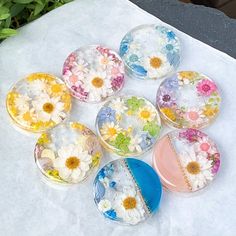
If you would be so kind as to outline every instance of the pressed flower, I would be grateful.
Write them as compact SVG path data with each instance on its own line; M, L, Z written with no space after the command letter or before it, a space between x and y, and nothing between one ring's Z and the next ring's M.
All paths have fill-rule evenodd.
M130 143L131 138L124 135L125 134L119 133L116 138L114 142L114 146L119 150L124 153L128 153L129 152L129 148L128 147Z
M152 137L154 137L158 135L160 131L160 126L157 125L156 122L152 121L153 122L149 122L146 124L145 125L143 128L143 131L147 131Z
M199 75L197 74L199 73L192 71L182 71L178 73L181 79L185 79L192 80Z
M149 120L149 122L154 120L156 117L156 111L151 107L147 106L143 106L143 107L139 109L138 114L139 118L143 121L148 122Z
M170 90L161 89L159 94L157 96L157 101L159 106L162 107L170 107L174 105L176 101L176 98L173 92Z
M204 122L205 115L204 115L202 110L198 109L200 108L192 107L194 108L189 108L185 114L185 118L187 122L188 121L191 125L196 126Z
M99 111L98 116L98 122L101 124L108 122L115 122L116 120L116 111L109 107L104 107Z
M140 136L136 135L137 136L131 137L130 142L130 144L128 146L129 150L132 152L136 151L140 153L142 152L142 147L141 149L140 144L142 140L142 138Z
M110 107L116 111L118 113L116 114L121 114L125 112L128 108L125 103L124 99L120 98L115 98L117 99L113 99L110 105Z
M164 107L160 109L162 113L164 113L165 116L169 119L173 121L177 120L176 119L176 116L174 112L171 108L167 107Z
M209 96L214 92L218 89L217 88L215 84L215 83L208 79L204 79L199 82L198 83L196 87L199 94L203 95L204 96Z
M105 212L111 209L111 202L110 201L106 199L102 199L98 204L98 208L101 212Z
M215 107L210 105L206 105L203 109L203 114L207 117L213 117L219 112L219 108L217 106Z
M122 130L121 129L118 125L113 124L115 123L113 122L109 123L105 123L100 130L102 136L104 140L113 140L117 137L118 133Z
M145 103L144 99L138 99L137 97L133 96L133 97L127 100L127 104L129 109L132 111L136 111L145 104Z

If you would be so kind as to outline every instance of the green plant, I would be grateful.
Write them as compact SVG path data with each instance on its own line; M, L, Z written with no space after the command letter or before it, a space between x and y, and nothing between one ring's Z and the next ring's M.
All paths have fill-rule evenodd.
M16 29L23 25L36 19L46 13L64 4L73 1L71 0L0 0L0 40L4 39L17 33Z

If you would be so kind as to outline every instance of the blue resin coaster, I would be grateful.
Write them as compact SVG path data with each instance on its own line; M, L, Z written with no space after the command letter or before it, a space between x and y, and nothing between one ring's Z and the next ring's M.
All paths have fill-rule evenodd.
M155 213L158 209L162 193L162 187L158 176L151 166L142 161L132 158L127 158L123 159L119 159L108 163L98 172L94 182L94 200L100 212L107 218L124 224L133 225L145 220L151 215Z
M126 67L126 71L130 77L141 79L156 79L168 77L174 73L179 65L180 61L180 43L178 38L172 30L163 26L157 25L142 25L133 29L125 35L121 42L120 47L120 55L124 62Z

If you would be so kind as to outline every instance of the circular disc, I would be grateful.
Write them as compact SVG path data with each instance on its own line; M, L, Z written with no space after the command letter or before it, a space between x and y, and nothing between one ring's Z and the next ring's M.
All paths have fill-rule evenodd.
M143 25L137 27L133 29L125 35L121 42L120 47L120 54L125 64L128 74L132 77L140 79L157 79L169 76L175 72L180 62L180 43L178 38L173 31L163 26L157 25Z
M90 174L93 169L99 165L102 154L102 150L98 140L95 134L89 129L83 125L77 122L68 122L70 123L65 123L50 131L42 134L40 138L39 138L35 147L35 160L38 167L41 172L47 179L57 183L66 184L73 184L78 183L82 181Z
M113 161L105 165L98 173L94 181L94 199L99 211L108 219L122 223L134 225L144 220L157 211L159 205L162 192L162 187L158 176L150 166L144 162L133 158L126 158Z
M154 144L159 136L159 134L161 127L161 123L159 115L154 105L146 99L141 97L133 96L123 96L121 97L114 98L106 103L104 105L100 110L97 116L96 123L97 131L100 138L105 147L109 150L119 155L124 156L138 156L149 150Z
M221 100L221 97L218 89L215 83L208 77L204 75L197 72L189 71L183 71L176 74L176 75L163 81L159 88L157 92L157 106L161 114L164 119L170 126L178 128L201 128L206 126L210 124L215 118L218 114Z
M153 165L160 177L163 185L169 190L177 192L193 192L201 189L208 185L215 177L218 171L220 164L220 155L216 145L206 134L198 130L192 129L184 129L170 132L161 138L155 147L153 158Z
M123 87L124 83L124 66L122 61L118 54L110 49L96 45L92 45L80 48L70 54L67 58L64 64L63 69L63 77L68 87L74 96L81 101L95 103L100 102L106 99L106 98L115 94Z
M67 116L70 111L71 105L71 97L64 83L58 78L52 75L44 73L34 73L29 75L25 78L17 82L10 90L7 95L6 103L8 112L10 116L16 125L25 130L33 132L42 132L49 129L54 127L62 122Z

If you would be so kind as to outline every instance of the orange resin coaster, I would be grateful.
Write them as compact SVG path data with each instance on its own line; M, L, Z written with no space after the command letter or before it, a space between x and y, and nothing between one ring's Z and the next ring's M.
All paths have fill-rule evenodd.
M168 189L175 192L193 192L201 189L208 185L215 177L218 171L220 164L220 155L216 145L205 133L195 129L184 129L179 131L173 131L162 137L155 147L153 158L153 164L154 168L160 176L162 184Z
M10 116L16 125L25 130L32 132L42 132L54 127L62 122L67 116L70 111L71 107L71 97L67 88L63 82L58 78L56 76L44 73L34 73L29 75L15 84L8 93L7 97L6 102L7 109Z

